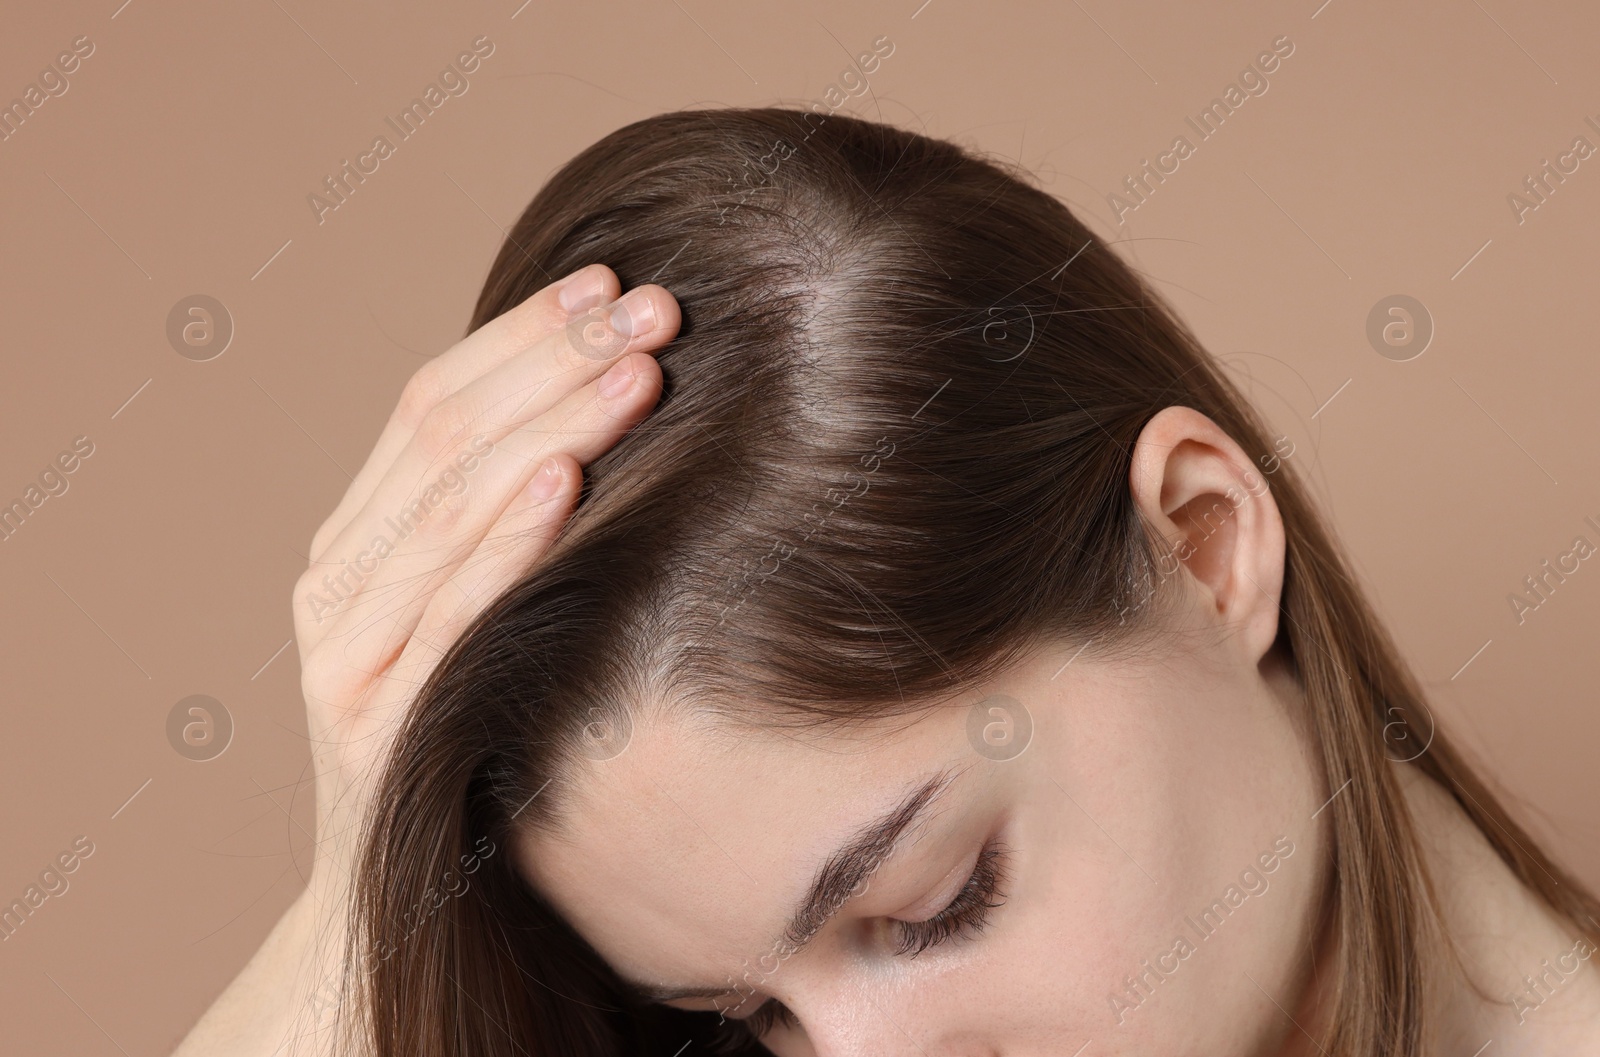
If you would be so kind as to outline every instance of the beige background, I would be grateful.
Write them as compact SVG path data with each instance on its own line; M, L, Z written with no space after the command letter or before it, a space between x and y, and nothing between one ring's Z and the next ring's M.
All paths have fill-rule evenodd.
M848 109L1020 159L1168 294L1288 438L1446 725L1479 752L1561 856L1600 884L1595 698L1600 562L1586 562L1519 627L1506 596L1580 534L1600 545L1600 451L1594 323L1600 156L1590 158L1520 224L1506 196L1600 121L1600 8L1573 0L1529 8L1502 0L1191 3L733 3L699 0L587 8L545 0L413 5L103 1L9 7L0 39L0 102L19 95L74 38L87 34L95 51L0 148L5 385L0 388L0 502L17 498L75 437L89 436L95 451L0 549L6 728L0 740L0 901L9 902L81 834L96 850L0 949L0 1047L11 1053L165 1055L251 953L301 885L313 815L288 601L311 533L344 491L411 371L458 339L498 242L552 168L620 124L674 107L818 101L881 35L896 46ZM496 45L469 82L320 225L306 198L480 35ZM1160 150L1259 53L1286 34L1296 49L1253 97L1120 226L1105 197ZM1393 293L1419 298L1438 327L1425 353L1402 363L1378 354L1364 334L1369 309ZM218 698L237 724L224 754L196 763L170 746L164 725L175 702L194 693ZM237 329L225 353L202 363L180 356L165 336L168 311L193 293L221 300Z

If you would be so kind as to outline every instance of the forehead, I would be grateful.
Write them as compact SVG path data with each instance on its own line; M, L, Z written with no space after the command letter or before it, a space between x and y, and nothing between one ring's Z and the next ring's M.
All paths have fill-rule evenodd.
M570 778L576 795L559 834L523 839L515 852L525 876L613 967L644 982L723 984L704 975L714 966L732 972L747 958L754 962L782 935L790 913L805 894L816 868L870 820L892 807L909 784L952 758L962 734L950 728L947 709L920 717L902 718L849 734L757 731L679 713L656 713L636 723L625 751L608 761L580 760Z

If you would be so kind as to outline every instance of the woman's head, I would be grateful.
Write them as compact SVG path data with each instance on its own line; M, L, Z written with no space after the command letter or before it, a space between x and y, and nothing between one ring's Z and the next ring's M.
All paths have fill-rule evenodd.
M1409 759L1500 824L1496 803L1422 719L1422 699L1316 517L1281 447L1184 327L1110 248L1017 172L948 143L844 116L775 109L673 113L628 125L581 153L542 188L501 249L471 325L497 317L558 275L601 260L628 286L659 282L682 306L680 335L658 357L665 382L660 408L589 469L585 495L554 551L459 639L424 687L398 743L358 884L363 944L407 931L407 912L473 849L493 848L464 894L448 900L365 976L380 1053L671 1053L713 1022L765 1007L769 1046L788 1053L1068 1054L1091 1037L1121 1052L1247 1051L1292 1029L1275 1007L1299 1001L1309 944L1332 953L1334 1052L1417 1052L1421 878L1393 767ZM1525 878L1545 863L1512 826L1496 847ZM667 987L707 992L670 1001L710 1013L674 1016L639 992Z
M1069 1055L1092 1037L1119 1053L1272 1052L1265 1044L1291 1028L1249 981L1254 978L1292 1006L1319 905L1324 839L1313 815L1322 799L1292 717L1302 707L1285 666L1259 668L1249 632L1225 630L1276 612L1276 603L1245 578L1282 559L1246 556L1262 534L1257 524L1238 531L1224 591L1197 590L1170 652L1111 659L1063 639L916 717L866 720L839 731L756 728L680 706L635 722L627 751L607 761L583 761L563 775L578 800L557 831L512 843L519 868L618 974L664 1001L744 1019L780 1054Z

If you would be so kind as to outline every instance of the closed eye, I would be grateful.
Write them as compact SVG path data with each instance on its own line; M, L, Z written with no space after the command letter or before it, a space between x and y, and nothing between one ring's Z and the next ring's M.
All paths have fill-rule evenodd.
M916 922L893 921L898 937L894 950L895 955L914 957L932 947L951 939L976 934L988 924L990 912L1004 903L1002 889L1006 880L1005 846L997 841L987 845L980 853L966 882L945 908L930 918Z
M945 908L926 920L916 922L892 921L897 937L893 951L896 956L913 958L936 945L981 931L989 922L990 912L1003 904L1003 888L1007 880L1005 845L995 840L981 851L967 880ZM746 1017L725 1020L718 1026L717 1043L727 1050L759 1040L781 1024L788 1027L796 1026L798 1021L793 1012L777 999L769 999Z
M774 1027L781 1023L792 1028L797 1022L793 1013L782 1003L776 999L769 999L748 1017L738 1022L753 1036L758 1039L770 1033Z
M744 1017L721 1019L714 1030L710 1045L713 1052L724 1054L742 1054L781 1024L788 1027L796 1026L798 1021L794 1014L777 999L768 999L752 1013Z

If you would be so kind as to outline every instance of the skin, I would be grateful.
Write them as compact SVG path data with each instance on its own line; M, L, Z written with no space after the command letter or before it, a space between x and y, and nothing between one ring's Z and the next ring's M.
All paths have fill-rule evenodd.
M411 378L366 463L310 544L311 563L294 587L293 604L315 779L318 834L307 886L258 951L185 1037L175 1057L297 1057L332 1053L335 1017L328 999L340 971L348 885L361 825L403 712L438 659L486 605L541 560L575 504L584 466L614 445L660 398L662 375L652 355L676 335L681 319L677 303L662 287L647 284L622 295L617 275L594 263L551 284L433 359ZM486 439L495 453L465 476L466 487L433 509L422 525L376 565L367 559L358 589L331 617L306 603L325 576L362 557L390 518L416 500L465 454L478 452ZM626 336L610 328L607 313L618 307L644 309ZM541 498L529 489L546 458L553 460L553 493ZM630 381L618 392L602 392L600 378L610 372ZM589 346L572 341L569 323L591 323Z
M1432 999L1442 1011L1441 1053L1475 1054L1491 1038L1494 1046L1483 1055L1600 1055L1600 950L1585 958L1573 954L1577 933L1531 895L1497 857L1482 834L1436 784L1406 767L1403 772L1409 808L1417 820L1431 874L1445 881L1439 886L1444 916L1463 958L1464 972L1441 973L1432 980ZM1539 977L1555 966L1545 990L1530 991L1526 977ZM1474 984L1490 997L1488 1001L1474 989Z
M743 1017L768 996L783 1000L799 1020L766 1038L779 1057L807 1054L1228 1054L1297 1057L1318 1052L1294 1024L1316 1031L1331 943L1316 927L1328 847L1316 811L1330 794L1303 733L1304 701L1272 643L1283 568L1282 525L1269 493L1250 483L1251 463L1213 423L1189 409L1167 408L1139 437L1130 482L1141 508L1171 541L1192 540L1177 576L1186 602L1175 614L1169 649L1138 662L1053 643L991 683L897 721L802 738L711 723L691 712L644 702L627 751L574 773L576 811L555 834L513 847L525 874L623 975L647 984L724 984L754 964L753 985L729 1000L677 1000ZM554 283L428 363L408 385L367 463L311 545L312 563L293 592L317 799L317 842L306 890L175 1052L239 1057L325 1055L334 1040L326 987L339 971L345 887L375 777L417 686L482 607L539 561L575 503L582 469L646 415L660 395L661 376L652 356L678 332L678 306L661 287L641 286L625 300L648 303L655 326L618 339L609 356L581 355L567 338L567 323L621 293L615 273L592 264L588 298L563 307ZM1444 968L1432 981L1450 1049L1468 1057L1492 1034L1498 1053L1600 1053L1600 973L1587 961L1523 1021L1502 998L1571 947L1571 935L1507 873L1462 813L1418 777L1406 789L1469 971L1500 1003L1480 998ZM927 813L803 950L776 959L771 944L818 863L912 784L946 767L955 775ZM386 517L416 498L478 437L497 445L464 488L363 579L354 598L320 623L304 600L325 574L365 551ZM951 899L990 836L1007 845L1002 900L984 929L908 957L892 954L897 920L926 919ZM1117 1017L1107 999L1148 962L1282 836L1294 846L1231 915L1137 1006ZM1025 751L1006 761L979 752L966 733L970 704L999 691L1024 704L1035 724ZM1233 486L1245 497L1219 525L1198 518ZM541 501L527 490L544 458L553 456L555 492ZM596 382L617 366L633 383L608 397Z
M1328 785L1309 746L1305 699L1282 656L1274 651L1285 551L1278 509L1244 452L1206 416L1173 406L1150 421L1135 449L1130 484L1141 510L1184 558L1176 577L1185 597L1160 648L1141 658L1096 656L1071 642L1052 643L992 682L906 718L815 736L737 726L661 702L647 703L625 753L603 762L583 760L572 777L578 801L555 834L524 833L514 852L525 875L624 978L645 987L735 987L723 996L670 999L668 1004L744 1018L770 998L793 1014L761 1037L777 1057L981 1054L1301 1055L1319 1052L1305 1031L1323 1023L1332 934L1318 927L1329 873ZM1396 764L1446 896L1448 925L1463 936L1466 967L1494 999L1520 988L1519 975L1572 948L1574 938L1517 883L1464 815L1413 766ZM1448 1052L1469 1056L1495 1037L1505 1053L1594 1053L1600 1018L1594 968L1575 972L1534 1016L1482 999L1459 977L1442 970L1432 982ZM925 818L905 834L868 883L800 950L774 944L819 865L919 781L948 767L960 773ZM1006 881L985 927L909 957L895 949L901 929L946 907L971 872L980 849L996 837L1006 845ZM968 738L968 709L992 694L1008 694L1033 716L1033 738L1015 759L993 760ZM1231 886L1236 905L1204 939L1192 923ZM1159 962L1140 999L1128 979ZM1202 520L1222 500L1230 516Z
M1092 1040L1091 1052L1201 1054L1277 1052L1292 1029L1272 1003L1295 1004L1323 884L1324 819L1311 817L1327 796L1297 727L1303 708L1281 657L1273 653L1284 529L1262 484L1220 523L1195 518L1250 473L1249 458L1203 415L1175 407L1153 419L1139 442L1131 479L1141 506L1173 543L1188 538L1187 599L1164 646L1137 660L1077 653L1081 643L1056 642L998 678L914 719L876 723L861 731L800 738L701 720L688 710L651 708L623 754L603 763L588 761L574 779L582 799L556 839L526 838L519 854L528 877L625 978L649 984L718 984L760 963L820 863L915 781L949 766L961 772L928 818L809 944L760 977L759 995L728 1013L742 1016L770 995L800 1021L763 1039L781 1057L815 1054L969 1053L1070 1054ZM955 938L911 958L894 953L895 920L922 918L946 905L987 841L997 837L1009 848L1005 902L975 938ZM1015 759L990 760L967 738L968 709L992 693L1020 701L1034 719L1032 740ZM1242 901L1207 940L1186 924L1232 886ZM1164 954L1171 970L1137 1006L1126 980ZM674 1001L683 1008L719 1008L716 999ZM1173 955L1181 935L1196 949Z

